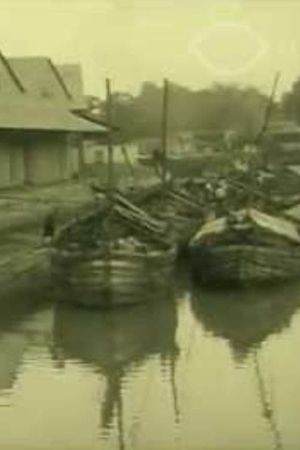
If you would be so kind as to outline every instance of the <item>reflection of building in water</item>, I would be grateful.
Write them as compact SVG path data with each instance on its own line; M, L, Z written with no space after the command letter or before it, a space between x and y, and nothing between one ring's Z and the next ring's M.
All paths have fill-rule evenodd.
M23 335L7 332L0 335L0 396L2 391L6 391L12 389L17 377L21 365L23 360L23 356L27 346L27 342Z
M207 331L218 337L224 338L229 344L237 361L241 361L253 350L257 348L272 334L279 334L283 329L288 327L295 312L300 306L300 285L286 285L266 288L224 291L195 291L192 298L192 308L195 316L202 324Z
M175 336L177 325L177 315L176 306L172 299L166 299L150 304L146 303L133 307L103 312L83 310L60 305L56 311L54 327L54 343L53 357L61 363L67 360L78 360L104 376L106 380L106 391L101 406L101 429L108 430L112 427L112 423L115 418L117 422L120 449L125 449L123 426L123 419L126 413L126 405L123 404L122 393L123 380L127 372L145 363L148 359L158 356L164 369L169 368L170 374L171 388L175 386L173 379L175 362L178 352L175 340ZM177 408L176 395L174 391L174 407Z
M16 303L12 297L10 305L6 303L0 305L0 396L3 391L12 389L19 373L24 359L24 354L30 345L43 344L49 344L52 333L52 322L51 309L43 309L43 306L37 310L34 302L19 301Z

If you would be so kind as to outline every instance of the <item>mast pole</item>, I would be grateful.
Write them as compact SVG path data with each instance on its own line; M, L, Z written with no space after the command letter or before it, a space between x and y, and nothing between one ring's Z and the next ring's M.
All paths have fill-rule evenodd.
M114 183L113 150L112 127L112 106L111 85L110 78L106 78L106 117L108 128L108 138L107 143L108 157L107 166L108 164L107 181L107 199L110 207L112 205L113 195Z
M168 129L169 109L169 84L167 79L164 79L163 88L162 112L161 136L161 140L162 172L162 184L164 189L166 187L167 179L167 156L168 136L168 132L167 134Z
M271 92L269 98L269 100L266 106L263 122L260 130L254 140L254 145L257 147L266 132L268 128L273 106L274 106L274 99L279 81L280 77L280 72L276 72L273 83ZM250 190L248 200L248 207L251 207L253 202L253 195L255 188L256 183L257 159L257 155L252 155L250 162Z
M267 106L265 111L264 120L261 129L258 134L255 140L255 143L258 144L258 143L263 136L266 131L268 127L272 111L272 109L274 105L274 99L279 81L280 77L280 72L277 72L275 75L272 88Z

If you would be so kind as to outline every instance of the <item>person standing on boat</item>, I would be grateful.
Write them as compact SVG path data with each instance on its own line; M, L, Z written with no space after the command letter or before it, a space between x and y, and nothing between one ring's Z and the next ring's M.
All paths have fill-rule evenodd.
M158 176L160 176L162 161L162 153L160 149L159 148L155 148L152 153L152 157L155 170Z
M227 188L228 188L226 180L221 179L218 183L218 184L215 190L214 194L216 206L216 210L217 216L222 215L226 212L226 208Z
M43 238L44 244L49 244L51 243L55 233L56 217L56 211L57 210L53 209L46 215L43 226Z

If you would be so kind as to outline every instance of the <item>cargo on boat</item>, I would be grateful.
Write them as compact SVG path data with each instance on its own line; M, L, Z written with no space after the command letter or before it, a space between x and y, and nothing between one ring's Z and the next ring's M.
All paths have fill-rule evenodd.
M189 248L193 270L196 276L201 282L220 283L239 283L278 281L293 278L297 278L300 274L300 236L295 225L290 221L269 215L255 209L243 209L229 214L225 217L207 222L195 235L189 244Z
M173 266L176 256L176 247L169 238L164 224L154 219L122 196L117 193L112 206L108 207L104 205L86 216L71 223L58 233L54 240L52 247L52 268L54 278L60 289L61 298L70 302L86 306L103 307L111 307L141 302L154 299L161 291L169 289L169 277L171 277Z

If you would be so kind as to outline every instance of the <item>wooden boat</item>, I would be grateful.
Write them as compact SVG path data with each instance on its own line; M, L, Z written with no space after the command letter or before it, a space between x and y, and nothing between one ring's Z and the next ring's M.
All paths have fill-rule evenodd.
M92 212L79 220L72 222L59 232L53 241L52 250L52 263L53 275L64 300L86 306L103 307L109 308L119 305L126 305L144 301L149 299L153 300L159 291L169 288L169 283L176 255L176 246L169 237L168 230L164 223L158 221L123 196L117 191L114 176L114 162L113 158L114 142L112 131L112 102L110 80L106 79L107 107L107 121L109 128L107 139L108 159L107 185L105 195L100 198L100 204L94 208Z
M227 217L223 217L207 222L195 235L189 243L189 248L193 270L199 280L212 283L239 283L277 281L293 278L297 278L300 274L300 236L295 225L290 221L269 215L252 208L229 213Z
M108 209L104 206L81 219L68 224L55 238L52 247L52 272L62 298L70 302L87 306L110 307L140 302L155 298L157 292L168 288L173 266L176 256L176 246L167 238L167 231L161 223L153 219L146 213L121 196L117 194L112 208Z

